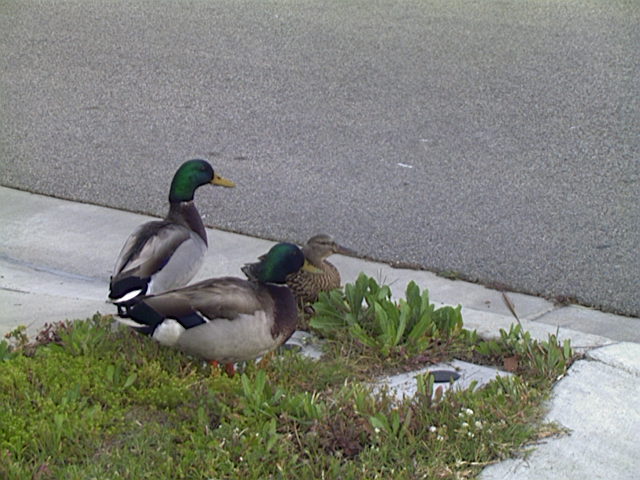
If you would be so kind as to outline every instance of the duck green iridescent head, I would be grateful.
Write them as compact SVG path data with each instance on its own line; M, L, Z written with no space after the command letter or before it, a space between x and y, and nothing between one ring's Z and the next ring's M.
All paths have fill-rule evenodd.
M278 243L270 249L268 253L260 258L259 262L245 265L242 270L249 279L263 283L285 283L287 276L298 271L298 270L307 268L307 264L305 260L304 255L298 246L290 243Z
M169 202L184 202L193 200L195 190L201 186L208 183L219 186L230 187L234 187L235 183L215 173L212 167L207 161L200 159L195 159L187 161L181 165L174 175L171 185L169 197Z

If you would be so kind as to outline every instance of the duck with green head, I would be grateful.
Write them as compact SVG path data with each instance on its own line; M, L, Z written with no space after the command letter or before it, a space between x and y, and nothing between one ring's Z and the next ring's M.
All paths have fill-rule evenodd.
M285 283L287 276L302 269L314 269L305 262L304 254L295 244L279 243L272 247L267 254L261 257L259 262L245 265L242 269L249 280L232 277L225 277L210 279L182 288L156 295L143 297L125 313L120 321L153 338L161 344L179 349L208 361L229 364L250 360L262 356L284 343L295 331L298 321L297 301Z
M215 173L207 160L195 159L183 163L176 172L171 183L169 198L169 211L164 220L147 222L138 227L127 239L116 261L110 283L109 300L117 305L119 311L128 309L141 296L160 292L186 285L197 272L201 265L208 246L205 228L194 202L195 191L201 186L208 184L227 187L235 187L233 182Z

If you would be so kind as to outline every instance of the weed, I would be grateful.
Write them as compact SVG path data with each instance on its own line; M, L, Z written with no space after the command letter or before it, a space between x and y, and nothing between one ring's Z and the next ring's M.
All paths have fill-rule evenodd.
M316 315L309 325L328 339L330 356L363 359L367 366L363 371L370 373L375 370L375 365L389 367L410 369L425 363L434 363L454 357L497 365L511 371L525 374L542 382L552 382L564 373L575 357L568 340L560 344L556 335L550 335L547 341L536 341L520 324L511 326L509 332L501 330L499 340L482 340L475 331L464 330L461 308L448 306L437 308L429 301L428 290L421 291L413 281L406 288L405 297L397 302L392 301L390 288L385 285L380 285L372 278L361 274L354 284L346 284L344 292L337 290L320 294L319 301L314 304Z
M15 350L19 350L23 349L25 345L29 344L28 336L26 332L26 327L23 325L17 327L13 330L5 334L5 338L9 340L9 342Z
M11 359L13 358L18 354L14 351L13 351L9 344L9 343L4 340L0 341L0 361L6 361Z
M330 339L339 340L350 337L362 347L358 349L357 354L369 352L383 359L396 358L412 358L422 353L434 343L445 343L459 335L462 329L461 306L455 308L447 306L437 309L429 301L428 291L420 292L419 288L414 282L410 282L406 290L406 298L397 303L391 300L391 289L385 285L381 286L372 278L361 274L354 284L346 284L344 294L339 290L321 293L319 301L314 304L315 316L310 323L311 327Z
M506 369L523 374L539 382L551 383L565 374L568 368L576 357L568 339L560 343L556 335L550 335L546 341L539 341L532 338L529 332L523 331L522 326L519 324L511 326L508 332L503 329L500 330L500 339L494 340L478 341L474 346L475 352L486 359L492 359L499 363L501 358Z

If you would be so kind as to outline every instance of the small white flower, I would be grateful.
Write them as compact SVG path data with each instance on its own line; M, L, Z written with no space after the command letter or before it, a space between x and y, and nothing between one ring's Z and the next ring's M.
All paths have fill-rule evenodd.
M378 434L380 433L380 428L376 427L375 426L374 431L377 435Z
M439 435L436 437L438 441L443 441L444 439L445 438L441 435Z
M468 433L467 431L467 436L471 438L472 438L476 435L473 432L469 431Z
M469 426L470 425L466 422L463 422L461 425L462 428L468 428Z
M437 429L436 427L432 425L432 426L429 427L429 431L432 433L434 433L438 430Z
M474 426L478 429L482 429L483 427L482 422L480 421L475 421Z
M474 411L472 409L468 408L466 409L465 410L465 414L469 416L473 415L474 413Z

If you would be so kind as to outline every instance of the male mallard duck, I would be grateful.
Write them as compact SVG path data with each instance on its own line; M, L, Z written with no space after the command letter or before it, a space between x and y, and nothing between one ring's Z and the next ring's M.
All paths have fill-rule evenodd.
M170 209L164 220L147 222L138 227L127 239L116 261L113 274L110 281L109 300L118 306L119 311L132 305L138 297L171 289L186 285L197 272L201 265L207 248L207 237L203 223L193 201L195 190L199 187L208 183L219 186L234 187L235 183L216 174L207 160L188 160L176 171L171 184L169 196Z
M320 292L327 291L340 287L341 280L339 272L335 266L325 259L334 253L349 254L354 252L337 244L332 237L326 234L319 234L310 238L303 247L302 250L307 261L319 270L318 272L302 271L297 272L287 277L287 283L298 299L302 304L315 302Z
M143 297L122 316L130 317L120 321L143 333L150 335L161 344L178 348L190 354L201 357L209 361L230 364L257 358L283 344L295 331L299 319L295 297L285 283L287 275L307 267L302 251L295 245L288 243L278 243L258 262L245 265L242 269L250 280L228 277L210 279L182 288L156 295Z

